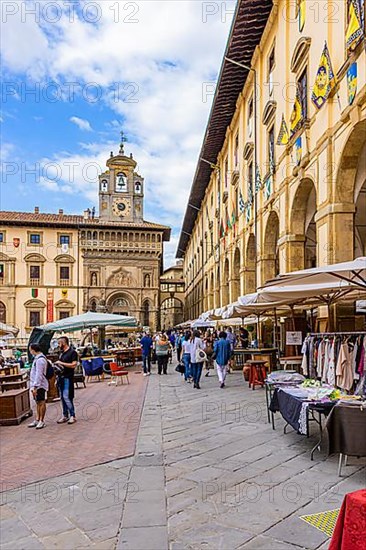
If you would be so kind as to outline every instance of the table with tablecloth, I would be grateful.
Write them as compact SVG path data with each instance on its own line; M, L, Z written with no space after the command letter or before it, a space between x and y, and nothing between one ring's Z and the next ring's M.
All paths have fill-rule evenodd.
M328 401L321 401L309 400L305 391L299 387L275 387L269 407L271 413L280 412L282 416L288 425L292 426L294 430L303 435L309 436L309 414L311 414L311 419L316 421L321 427L320 420L315 419L314 413L316 412L320 415L328 416L336 402Z
M329 550L366 550L366 488L346 495L343 501L332 538L330 543Z

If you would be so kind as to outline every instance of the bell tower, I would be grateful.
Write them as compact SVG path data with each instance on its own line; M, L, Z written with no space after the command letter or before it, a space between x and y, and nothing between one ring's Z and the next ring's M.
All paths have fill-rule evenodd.
M109 158L106 163L108 169L99 176L99 215L100 219L107 221L136 222L143 222L144 179L135 171L137 163L133 158L132 153L128 156L125 155L124 146L125 138L123 132L121 132L121 141L119 151L115 156L112 151Z

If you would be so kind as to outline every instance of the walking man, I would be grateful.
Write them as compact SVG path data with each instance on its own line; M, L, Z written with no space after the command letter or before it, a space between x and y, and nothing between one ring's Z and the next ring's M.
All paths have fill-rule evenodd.
M61 400L63 412L63 416L57 421L59 424L64 423L73 424L76 422L74 405L73 403L74 395L74 372L78 362L78 356L76 351L70 347L68 337L63 336L58 339L59 347L61 351L59 358L55 365L60 368L62 372L58 376L58 384Z
M231 347L230 343L227 339L227 334L223 330L219 335L219 340L215 342L214 349L214 353L216 358L216 362L217 372L220 384L220 388L224 388L227 371L227 366L230 360L231 356Z
M140 342L142 349L143 368L144 372L144 376L146 376L150 375L151 371L151 352L153 344L153 341L150 335L146 332L144 332L144 335Z
M30 352L34 357L30 374L30 387L32 395L36 403L36 419L27 426L30 427L34 427L37 429L41 429L45 427L45 423L44 421L46 410L46 393L50 387L46 377L47 367L47 360L38 344L34 343L30 345Z

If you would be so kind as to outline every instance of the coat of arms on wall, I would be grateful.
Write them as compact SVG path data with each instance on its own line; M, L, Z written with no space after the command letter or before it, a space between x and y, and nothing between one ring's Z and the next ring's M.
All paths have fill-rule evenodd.
M13 245L16 249L17 248L20 246L20 238L13 238Z

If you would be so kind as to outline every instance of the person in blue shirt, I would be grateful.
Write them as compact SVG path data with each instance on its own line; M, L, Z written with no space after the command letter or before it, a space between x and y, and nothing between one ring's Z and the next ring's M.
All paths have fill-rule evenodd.
M145 332L143 337L140 342L140 343L142 350L143 368L144 372L144 376L146 376L150 375L151 371L151 352L153 345L153 341L150 335L146 332Z
M230 343L227 339L227 335L225 331L221 331L219 335L219 340L215 342L214 347L214 354L216 362L217 372L220 384L220 388L224 388L227 371L227 366L230 360L232 352Z

